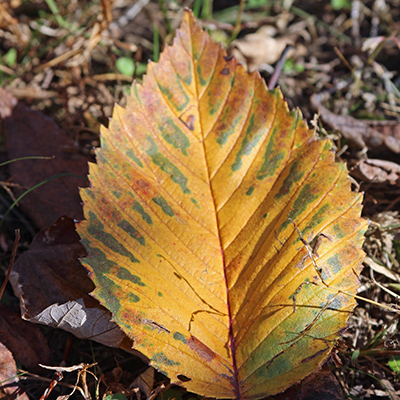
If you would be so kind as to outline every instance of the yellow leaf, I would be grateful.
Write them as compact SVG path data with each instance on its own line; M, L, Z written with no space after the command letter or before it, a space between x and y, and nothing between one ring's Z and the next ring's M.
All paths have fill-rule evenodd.
M77 225L88 254L83 261L96 285L93 295L113 313L113 318L134 341L135 348L147 356L153 366L189 390L209 397L247 399L264 397L281 391L304 378L328 356L335 339L346 326L346 321L355 304L354 298L341 292L356 293L363 254L361 248L366 222L360 218L362 195L351 192L345 165L337 163L329 142L317 139L296 110L290 113L279 90L269 91L257 73L249 74L201 29L191 13L187 11L172 47L165 48L158 64L150 63L143 85L133 84L126 109L116 106L109 128L102 128L101 147L97 152L97 164L90 167L91 188L81 190L86 219Z

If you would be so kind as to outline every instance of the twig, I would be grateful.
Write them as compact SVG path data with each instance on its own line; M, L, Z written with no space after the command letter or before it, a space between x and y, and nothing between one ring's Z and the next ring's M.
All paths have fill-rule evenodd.
M241 29L241 25L242 17L244 10L246 2L246 0L240 0L240 3L236 20L235 26L232 32L230 40L231 42L236 39Z
M1 287L0 292L0 299L1 299L5 289L7 282L8 284L9 279L14 263L18 246L20 239L20 230L16 228L15 232L16 236L14 242L11 258L9 267L4 281Z
M278 79L283 68L287 55L289 51L293 46L289 44L288 44L283 51L275 67L275 69L269 81L268 85L268 89L273 89L276 85Z

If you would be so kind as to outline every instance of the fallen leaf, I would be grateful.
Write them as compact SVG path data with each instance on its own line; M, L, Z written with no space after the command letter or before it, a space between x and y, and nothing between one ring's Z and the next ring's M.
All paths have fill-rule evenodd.
M393 281L399 282L398 281L400 280L400 276L399 275L394 273L387 268L379 264L369 257L365 257L363 262L367 265L374 271L385 276Z
M9 164L11 176L14 182L19 184L26 188L30 188L50 178L63 174L37 188L25 196L19 203L21 207L31 218L40 229L46 228L63 215L78 219L83 217L78 190L78 186L85 186L87 171L87 158L73 149L73 143L59 127L49 118L37 111L32 110L19 102L13 109L11 116L4 119L4 128L6 133L9 158L14 159L31 156L41 156L54 157L54 159L43 159L23 160ZM20 196L27 189L15 189L16 195ZM70 173L76 176L65 176Z
M37 234L28 250L21 254L15 263L10 277L10 281L17 296L20 300L22 317L28 321L63 329L80 338L93 340L106 345L116 347L131 348L131 342L116 324L110 321L111 313L99 304L89 293L93 290L93 284L77 258L85 256L85 250L79 242L79 237L75 230L73 221L63 216L53 225Z
M154 369L153 367L149 367L132 382L131 387L133 388L137 388L145 395L145 399L148 399L153 389L154 385Z
M47 363L51 362L51 353L46 339L38 327L22 320L19 314L12 311L4 305L0 303L0 342L7 346L12 352L17 362L21 364L32 372L39 371L38 364L41 362Z
M369 122L363 120L359 120L348 115L338 115L332 112L322 105L325 94L321 93L312 95L311 100L311 104L316 110L320 112L322 120L332 127L338 129L344 135L342 136L362 149L367 147L375 150L380 147L388 149L397 154L400 154L400 138L393 136L381 133Z
M261 66L266 64L270 65L275 63L280 57L286 46L290 44L293 45L294 41L293 36L284 36L275 38L276 31L273 27L267 26L263 26L255 33L249 34L239 39L234 40L229 49L229 54L233 56L241 63L246 66L248 71L251 72L258 70ZM291 49L289 53L294 53Z
M330 141L317 139L296 111L290 112L279 90L268 91L259 74L249 74L201 29L191 13L187 11L172 47L166 47L157 64L150 63L142 85L134 84L125 109L116 105L109 129L103 128L96 164L90 164L90 188L81 191L86 219L76 225L88 253L83 261L96 287L92 294L112 312L114 321L134 340L134 346L149 358L153 366L187 389L208 397L246 399L257 399L280 392L301 380L316 369L327 357L356 303L353 297L359 286L358 276L364 254L361 247L367 222L360 218L362 194L352 192L345 165L337 163Z
M386 182L392 185L400 185L400 165L390 161L385 160L371 159L361 160L352 170L352 174L356 177L362 180L369 182L378 183L382 183Z
M388 45L397 46L400 51L400 39L395 36L391 36L387 37L383 36L379 36L377 37L371 37L364 39L362 45L361 50L367 52L371 54L376 50L378 46L384 46L388 47Z
M4 344L0 342L0 399L12 400L16 399L21 400L29 400L29 398L25 392L21 390L18 383L19 379L18 378L16 365L11 352L7 348Z
M300 384L296 385L279 395L273 397L273 400L326 400L340 400L344 399L343 392L340 385L333 374L331 370L319 370L303 380Z

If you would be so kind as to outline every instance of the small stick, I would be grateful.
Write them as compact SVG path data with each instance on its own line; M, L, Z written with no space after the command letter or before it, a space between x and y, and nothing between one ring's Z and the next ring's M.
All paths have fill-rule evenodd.
M242 16L245 6L246 0L240 0L240 2L238 12L234 29L231 35L231 39L230 40L231 42L236 39L241 29L241 22Z
M289 51L293 46L289 44L288 44L283 51L275 67L275 69L269 81L268 85L267 85L269 90L273 89L275 87L279 77L284 65L287 55Z
M46 400L56 385L63 379L63 375L61 371L56 371L54 374L52 381L50 383L49 387L48 387L40 398L39 400Z
M16 236L14 242L11 258L9 267L4 281L0 289L0 299L1 299L5 289L7 282L8 284L9 279L14 263L18 246L20 239L20 230L16 228L15 232Z
M318 255L317 252L319 245L320 247L321 240L317 239L314 245L314 248L310 246L310 243L305 240L302 235L302 234L293 220L294 219L288 218L291 223L292 221L292 223L307 251L311 261L313 264L318 276L323 284L327 287L329 286L323 279L321 274L321 270L317 265L314 259L314 254ZM328 238L329 238L327 235L321 234L319 234Z

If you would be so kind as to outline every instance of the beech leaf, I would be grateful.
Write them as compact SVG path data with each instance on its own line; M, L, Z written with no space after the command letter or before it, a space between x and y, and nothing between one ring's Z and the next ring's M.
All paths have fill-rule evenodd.
M347 319L354 306L363 253L361 247L367 223L360 216L362 195L351 191L345 165L336 162L330 141L318 139L302 119L299 111L289 111L280 90L269 91L258 73L249 74L201 29L191 12L187 11L173 45L165 48L158 63L150 63L142 85L133 84L126 108L116 106L108 129L102 128L101 147L97 152L97 165L90 165L90 188L81 190L85 219L76 226L89 255L83 261L96 287L92 295L112 312L113 319L134 342L134 347L148 357L153 366L177 383L200 395L219 398L256 399L277 393L298 382L315 370L330 353L335 339L346 326Z

